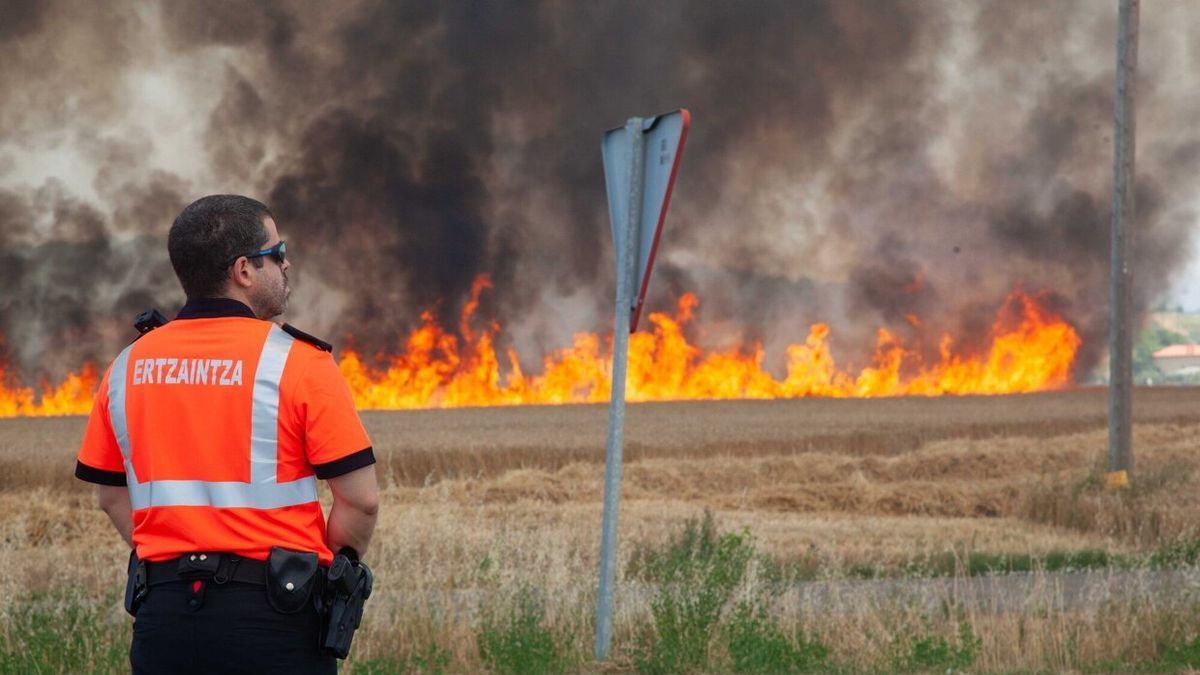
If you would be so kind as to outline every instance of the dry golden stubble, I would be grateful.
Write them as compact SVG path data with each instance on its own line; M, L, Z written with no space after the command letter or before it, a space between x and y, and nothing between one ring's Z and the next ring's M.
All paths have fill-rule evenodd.
M1139 391L1139 420L1134 429L1139 468L1130 493L1106 493L1099 484L1106 442L1102 396L1093 391L999 398L699 403L632 405L621 518L621 565L640 542L663 542L707 507L724 530L749 528L759 549L782 563L804 561L832 577L863 565L886 566L945 553L1040 554L1095 548L1121 554L1143 554L1179 537L1194 536L1200 513L1194 440L1200 431L1200 396L1194 390ZM477 663L474 635L481 598L509 596L525 585L546 591L552 620L568 627L586 645L594 595L603 477L604 407L580 406L365 414L381 464L384 506L372 555L382 590L371 606L360 654L393 654L397 648L439 642L461 663ZM90 489L69 476L84 420L0 420L0 537L0 592L13 603L38 591L69 586L97 602L113 602L124 573L124 547L93 504ZM1157 607L1135 607L1107 615L1033 612L1001 617L969 617L984 637L979 663L1068 670L1112 652L1101 637L1116 632L1115 643L1162 638L1166 617ZM879 652L898 630L934 630L953 636L954 621L919 617L898 606L876 608L862 618L784 617L821 634L841 659ZM617 636L627 643L645 617L643 608L619 606Z

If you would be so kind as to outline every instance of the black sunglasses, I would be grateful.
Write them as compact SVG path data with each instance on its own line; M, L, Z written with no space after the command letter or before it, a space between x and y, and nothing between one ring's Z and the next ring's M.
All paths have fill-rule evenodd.
M265 256L271 256L281 265L286 261L286 242L281 241L273 247L246 254L243 256L240 255L231 260L228 264L233 264L239 257L245 257L248 259Z

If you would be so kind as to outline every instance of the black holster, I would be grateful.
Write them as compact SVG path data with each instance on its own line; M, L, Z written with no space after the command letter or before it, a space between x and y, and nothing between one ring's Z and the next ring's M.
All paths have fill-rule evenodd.
M345 659L349 654L354 634L361 622L364 605L373 588L373 573L366 564L340 553L334 559L326 575L325 591L322 604L322 630L320 647L340 659Z
M128 567L127 580L124 599L124 609L132 616L136 616L137 611L149 588L147 570L145 562L139 560L135 549L130 554Z

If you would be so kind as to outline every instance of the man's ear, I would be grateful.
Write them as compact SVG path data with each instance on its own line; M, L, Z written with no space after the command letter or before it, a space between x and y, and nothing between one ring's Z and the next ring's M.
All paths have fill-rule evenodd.
M248 258L241 257L231 266L228 278L230 283L235 287L240 288L248 288L253 285L253 278L251 270L250 272L251 263Z

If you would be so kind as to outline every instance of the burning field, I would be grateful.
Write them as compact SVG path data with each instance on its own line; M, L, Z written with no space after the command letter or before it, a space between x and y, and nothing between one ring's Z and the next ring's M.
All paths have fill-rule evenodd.
M679 299L676 314L651 313L651 330L636 333L631 340L627 397L633 401L807 398L811 397L858 398L916 395L1006 394L1055 390L1070 384L1081 339L1073 326L1045 305L1045 294L1031 294L1018 290L1011 293L996 314L988 341L977 354L961 350L952 335L941 335L936 356L927 361L921 352L907 346L890 329L880 328L870 364L855 372L839 368L832 354L830 325L814 324L804 342L786 345L783 377L776 377L765 367L762 343L706 352L685 336L700 300L688 292ZM474 316L482 293L491 285L487 277L477 278L455 334L441 327L430 310L422 314L422 325L407 336L402 353L366 360L351 348L342 352L338 361L361 410L579 403L607 401L611 387L611 339L590 333L577 334L571 347L561 348L542 358L542 373L526 375L516 349L508 348L502 359L495 344L501 327L495 322L478 322ZM0 417L84 414L89 411L97 379L97 366L89 363L57 385L43 384L40 392L16 384L0 385ZM909 327L921 327L920 317L908 316Z
M1079 389L1028 395L642 403L630 406L621 527L621 586L629 592L643 583L637 561L678 535L685 523L710 511L720 532L750 532L757 552L795 583L975 574L977 565L1020 565L1033 570L1092 569L1102 581L1113 569L1151 576L1164 566L1193 564L1200 510L1195 439L1200 432L1200 390L1152 389L1137 391L1135 437L1139 461L1132 492L1111 494L1100 487L1105 443L1104 390ZM477 672L489 664L479 650L497 616L514 609L527 588L543 599L541 618L573 670L588 669L598 552L606 408L600 405L365 412L363 417L379 452L383 510L372 557L380 583L354 656L363 667L405 669L436 655L442 672ZM116 595L124 568L124 548L94 504L87 486L70 478L71 461L84 424L81 416L0 420L0 534L8 544L0 554L0 617L41 616L43 633L58 625L77 625L75 637L56 636L57 654L81 654L120 667L128 627ZM783 600L771 612L787 631L798 629L830 650L829 663L853 671L898 669L895 651L938 636L970 651L974 671L1072 671L1105 663L1151 663L1194 629L1194 613L1151 594L1123 605L1081 612L1062 605L1054 577L1048 575L1020 610L996 614L973 604L931 615L899 598L891 604L851 593L848 606L806 609ZM635 667L651 621L647 603L633 595L618 604L617 663ZM38 637L9 617L0 626L0 647L25 650ZM714 637L712 669L723 669L724 638ZM980 643L962 641L964 627Z

